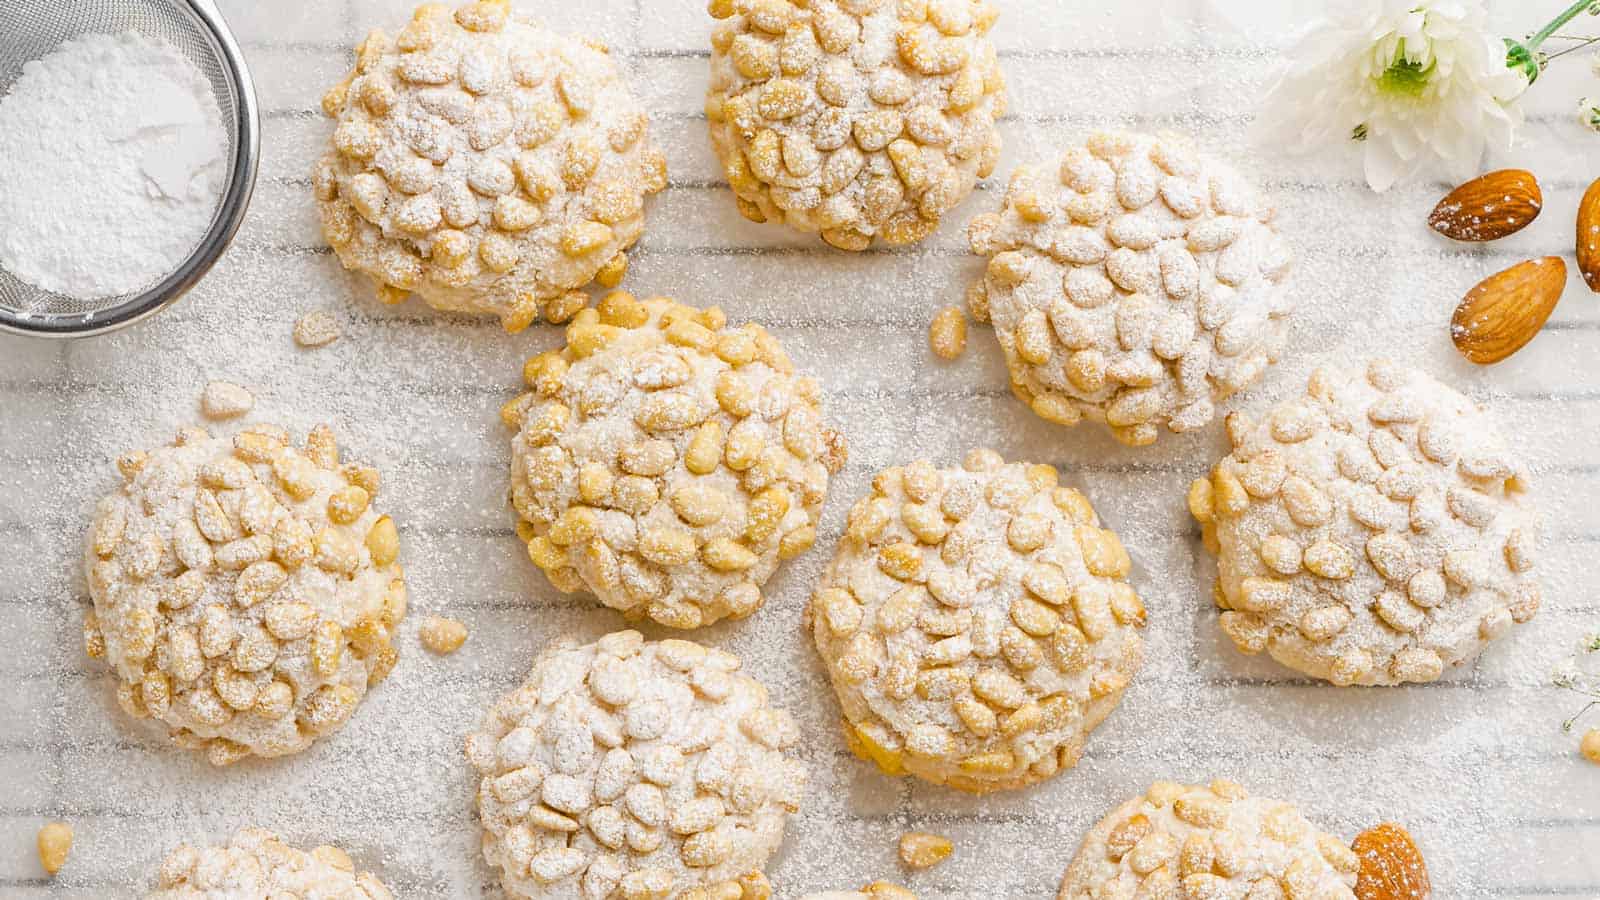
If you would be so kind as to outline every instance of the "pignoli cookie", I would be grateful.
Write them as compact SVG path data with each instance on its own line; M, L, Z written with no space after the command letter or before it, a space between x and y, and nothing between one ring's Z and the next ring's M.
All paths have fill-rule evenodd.
M511 10L509 0L484 0L458 5L425 3L397 35L374 29L357 48L355 68L323 97L323 110L337 121L330 150L316 166L314 184L325 237L348 269L370 276L384 302L400 303L413 292L437 309L498 316L507 330L518 331L539 318L563 323L588 301L578 289L594 280L613 288L625 274L628 249L642 233L645 196L666 187L665 157L649 138L647 116L603 44L556 35Z
M524 684L495 703L480 730L468 737L465 753L480 776L477 797L485 860L497 870L508 896L521 898L675 897L688 899L768 900L772 892L762 870L782 839L786 818L799 809L806 783L806 769L789 752L800 736L790 715L770 705L764 686L739 672L740 661L729 653L681 640L646 642L639 633L623 630L586 645L560 640L540 654Z
M995 122L1005 111L1004 83L987 33L998 15L996 5L978 0L929 0L917 3L877 0L712 0L709 11L719 22L712 34L711 74L706 106L711 138L742 215L753 221L785 223L843 250L864 251L876 238L895 245L920 241L992 171L1002 146Z
M1277 900L1302 897L1323 900L1352 900L1360 864L1355 852L1337 837L1321 832L1288 803L1248 794L1239 784L1219 779L1206 786L1187 786L1170 782L1156 782L1145 795L1132 799L1111 812L1089 833L1065 874L1058 900L1101 900L1105 898L1238 898L1242 900Z
M924 461L883 470L850 513L846 533L808 608L809 627L842 706L846 741L855 753L891 775L909 774L974 793L1027 786L1077 764L1087 736L1111 711L1140 664L1145 609L1126 579L1132 562L1115 533L1102 527L1084 495L1060 484L1051 466L1007 463L990 450L971 452L962 468L941 470Z
M503 408L504 420L517 431L512 448L511 497L530 556L560 591L588 590L627 617L685 629L750 615L763 603L761 588L779 565L811 547L830 475L845 462L844 440L822 422L818 383L797 374L778 342L758 324L729 327L720 308L691 308L660 297L639 301L621 291L579 314L567 330L565 347L530 358L523 372L529 390Z
M162 721L180 746L203 750L214 765L225 765L250 755L269 757L297 753L344 724L368 690L386 677L398 659L391 635L408 606L396 525L371 505L380 483L376 468L341 462L335 437L325 425L312 430L304 447L294 447L284 428L252 425L229 438L213 437L200 428L184 428L171 446L118 457L123 484L98 504L86 542L85 561L93 607L83 630L88 656L104 659L118 677L117 699L127 714Z
M1536 528L1526 469L1505 444L1490 416L1456 391L1419 372L1380 360L1355 373L1326 367L1312 376L1305 396L1280 405L1258 423L1234 413L1227 424L1234 451L1189 488L1189 509L1201 523L1206 546L1219 557L1216 599L1223 629L1246 654L1266 651L1286 666L1335 683L1376 685L1432 681L1538 611L1541 596L1535 575Z
M1283 286L1293 257L1272 226L1273 209L1237 171L1178 137L1098 132L1083 145L1069 148L1057 163L1020 167L1010 179L1001 212L977 217L968 229L972 251L989 258L985 275L968 296L974 315L991 320L1008 364L1013 392L1040 417L1069 427L1085 420L1105 423L1119 442L1136 447L1155 442L1161 428L1180 433L1197 429L1213 420L1218 402L1256 381L1280 353L1290 302Z
M185 844L171 851L160 866L158 888L147 895L148 900L238 900L242 898L326 898L332 900L393 900L394 894L370 872L357 873L351 857L336 847L324 845L307 852L285 844L273 834L260 828L245 828L236 833L226 845L196 847Z

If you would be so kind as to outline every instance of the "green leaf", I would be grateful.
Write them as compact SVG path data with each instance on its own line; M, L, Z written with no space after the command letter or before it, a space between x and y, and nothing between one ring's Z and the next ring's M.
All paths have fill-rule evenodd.
M1508 68L1520 71L1528 80L1530 85L1537 81L1540 73L1540 68L1537 55L1525 45L1508 37L1504 42L1507 49L1506 63Z

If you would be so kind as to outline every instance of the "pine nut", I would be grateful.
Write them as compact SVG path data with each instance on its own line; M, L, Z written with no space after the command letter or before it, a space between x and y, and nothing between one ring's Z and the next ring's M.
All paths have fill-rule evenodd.
M430 616L423 620L418 632L420 640L427 649L438 655L448 655L459 649L468 638L468 628L461 621L435 616Z
M899 853L901 861L908 867L914 869L922 869L929 868L941 862L950 855L954 848L953 843L948 839L938 835L924 832L910 832L901 836L899 843Z
M49 875L53 876L64 867L72 846L74 835L73 829L69 824L61 822L49 822L40 828L37 835L37 849L41 865Z

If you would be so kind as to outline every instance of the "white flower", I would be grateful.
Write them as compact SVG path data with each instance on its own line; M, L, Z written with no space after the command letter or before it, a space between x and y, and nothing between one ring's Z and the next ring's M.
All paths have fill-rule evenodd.
M1553 682L1559 686L1569 688L1585 693L1594 693L1600 696L1600 632L1586 636L1579 641L1572 655L1561 663L1553 674Z
M1600 132L1600 102L1590 97L1584 97L1579 100L1579 121L1585 127L1596 132Z
M1523 116L1515 101L1528 86L1527 75L1508 67L1505 43L1487 31L1482 0L1334 0L1342 9L1331 19L1315 24L1293 51L1284 75L1269 95L1262 123L1285 145L1307 151L1354 139L1361 144L1367 183L1379 192L1430 164L1442 164L1453 182L1475 175L1487 142L1510 147Z

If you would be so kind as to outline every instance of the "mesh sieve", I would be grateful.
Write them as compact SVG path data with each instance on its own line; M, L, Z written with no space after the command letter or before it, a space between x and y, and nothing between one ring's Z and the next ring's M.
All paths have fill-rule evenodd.
M0 267L0 330L47 336L83 336L115 329L153 314L177 299L203 277L227 246L242 220L253 188L259 149L259 122L253 85L242 55L220 14L209 0L0 0L0 95L8 91L26 62L48 54L64 41L89 33L117 33L131 30L166 42L186 56L209 81L228 135L228 173L210 225L201 241L173 273L137 293L85 300L46 291L21 281Z

